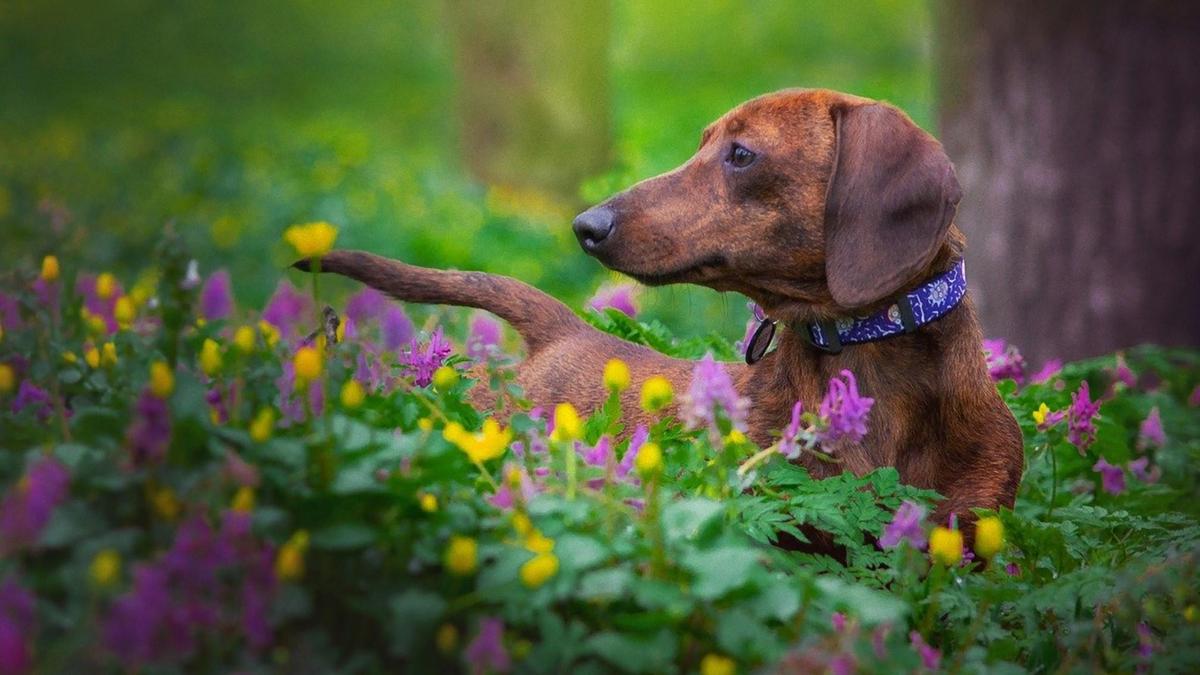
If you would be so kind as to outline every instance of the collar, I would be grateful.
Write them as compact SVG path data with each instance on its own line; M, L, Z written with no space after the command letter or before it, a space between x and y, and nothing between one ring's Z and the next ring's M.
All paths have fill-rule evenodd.
M815 348L832 354L841 353L843 346L881 340L895 335L911 333L945 315L955 308L966 294L967 284L964 261L960 260L946 272L930 279L911 291L897 298L894 303L872 315L860 317L847 317L817 322L799 322L788 325ZM753 338L748 341L745 361L752 364L764 356L774 331L776 320L763 316Z

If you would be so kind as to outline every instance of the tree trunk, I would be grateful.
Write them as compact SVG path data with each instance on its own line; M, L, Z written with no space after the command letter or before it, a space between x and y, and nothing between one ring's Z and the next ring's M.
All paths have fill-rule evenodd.
M1087 357L1145 342L1173 345L1200 345L1200 241L1196 227L1200 209L1200 2L1180 2L940 0L935 6L940 134L966 193L955 220L968 237L968 271L987 334L1016 342L1034 367L1044 359Z
M459 76L458 111L461 123L462 158L473 174L485 183L546 190L575 202L580 181L604 170L609 162L611 137L609 65L610 6L608 0L561 2L557 0L491 0L487 2L448 0L447 8L454 37L456 69Z

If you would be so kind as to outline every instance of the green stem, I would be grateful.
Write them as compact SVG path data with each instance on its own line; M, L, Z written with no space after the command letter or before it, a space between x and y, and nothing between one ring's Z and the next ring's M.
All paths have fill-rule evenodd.
M563 448L566 467L567 483L566 500L574 500L576 495L577 473L577 459L574 447L574 443L569 441L559 444Z
M1046 517L1048 521L1051 518L1054 510L1058 486L1058 479L1056 454L1053 447L1048 447L1048 451L1050 458L1052 470L1052 490L1047 512Z

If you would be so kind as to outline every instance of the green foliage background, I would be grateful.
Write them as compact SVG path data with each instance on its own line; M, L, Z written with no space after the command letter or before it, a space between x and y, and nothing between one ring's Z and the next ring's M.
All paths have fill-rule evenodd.
M206 270L225 265L239 281L239 296L256 303L266 298L289 258L277 235L291 223L323 219L341 226L340 246L365 248L425 265L479 269L516 276L578 306L608 274L579 250L568 227L575 208L685 161L707 123L746 98L788 86L824 86L890 100L930 127L929 9L919 0L871 3L783 2L615 2L611 30L615 160L611 171L585 183L575 205L492 198L462 172L455 126L453 54L441 3L364 0L330 3L261 0L243 3L45 0L0 5L0 221L8 264L32 263L51 248L97 269L131 269L149 257L158 232L172 222ZM646 292L647 313L688 334L715 330L739 338L745 316L742 300L699 289L676 287ZM61 228L47 227L62 207L71 214Z

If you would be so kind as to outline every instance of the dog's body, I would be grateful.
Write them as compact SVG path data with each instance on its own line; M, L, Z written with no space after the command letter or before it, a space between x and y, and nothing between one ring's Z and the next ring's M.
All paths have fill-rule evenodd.
M817 477L844 469L863 474L879 466L896 466L904 482L937 490L946 497L935 516L941 521L956 512L971 531L971 508L1012 506L1024 458L1019 429L988 376L981 345L982 338L969 297L945 316L913 332L828 353L801 337L804 322L870 314L887 307L898 295L951 268L962 256L963 238L951 220L961 192L942 147L896 109L873 101L822 90L795 90L768 95L743 104L707 128L697 155L675 171L643 182L580 215L573 225L583 247L606 265L651 285L688 282L744 293L785 326L776 350L752 366L727 364L740 393L750 401L748 437L765 447L787 425L794 402L816 411L829 379L846 369L855 374L863 395L875 398L868 435L860 444L838 447L839 465L801 459ZM322 270L350 276L405 301L463 305L489 310L512 324L525 339L529 355L518 367L517 380L530 400L545 407L568 401L584 412L598 408L606 397L601 374L608 359L619 358L629 364L634 384L622 396L626 420L645 421L636 400L640 382L659 374L686 391L695 365L593 330L562 303L514 279L479 273L430 270L358 252L334 252L322 260Z

